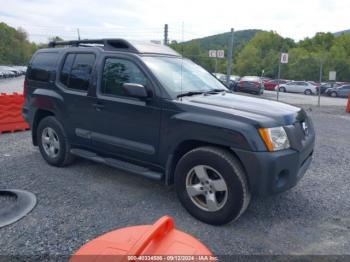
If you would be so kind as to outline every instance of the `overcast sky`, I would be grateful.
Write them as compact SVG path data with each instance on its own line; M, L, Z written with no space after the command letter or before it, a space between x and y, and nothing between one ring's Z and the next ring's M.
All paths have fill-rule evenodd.
M131 39L158 40L163 39L163 28L165 23L169 23L169 39L186 40L229 31L232 26L235 30L252 29L274 30L285 37L289 37L298 40L308 37L312 37L316 32L323 31L336 32L350 28L350 0L291 0L287 1L259 0L243 0L238 1L230 0L201 1L189 0L102 0L98 1L78 0L70 1L58 0L0 0L0 20L14 27L22 27L27 31L31 40L37 42L46 42L49 36L59 35L65 39L77 39L77 28L80 28L81 38L87 38L122 37ZM182 36L182 23L184 27L184 36Z

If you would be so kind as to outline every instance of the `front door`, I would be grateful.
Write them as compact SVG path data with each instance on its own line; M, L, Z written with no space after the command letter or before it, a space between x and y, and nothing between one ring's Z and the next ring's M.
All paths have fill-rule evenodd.
M93 106L95 110L91 120L94 122L92 129L91 137L92 145L102 152L115 155L119 157L130 159L142 159L148 162L156 162L157 158L156 154L158 149L161 110L156 96L150 94L155 94L150 80L146 73L138 60L134 60L123 56L110 56L103 59L102 72L100 72L97 87L97 97ZM131 83L140 84L146 87L150 97L146 99L139 99L128 96L123 90L123 83Z

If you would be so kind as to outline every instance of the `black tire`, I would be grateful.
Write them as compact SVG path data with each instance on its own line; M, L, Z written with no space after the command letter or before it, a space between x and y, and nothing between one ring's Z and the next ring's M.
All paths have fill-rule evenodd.
M333 97L337 97L338 96L337 92L334 91L330 93L330 96Z
M74 158L70 153L70 146L67 140L64 129L62 125L56 118L52 116L48 116L41 120L38 126L37 130L37 134L38 144L41 154L48 164L58 167L62 167L67 165L71 163ZM59 149L57 153L57 156L53 157L49 156L45 150L43 145L42 136L43 132L47 128L53 129L58 139L59 145Z
M312 95L312 91L310 89L306 89L304 92L305 95Z
M286 92L286 91L285 87L279 87L279 92Z
M214 225L222 225L239 218L241 214L245 211L249 204L251 197L247 181L246 176L240 163L232 154L224 149L209 146L197 148L185 154L179 161L175 170L175 186L180 201L187 211L196 218L206 223ZM188 177L194 167L203 165L212 168L219 172L221 176L224 180L227 186L226 200L219 210L213 211L204 210L194 203L186 189L186 185Z

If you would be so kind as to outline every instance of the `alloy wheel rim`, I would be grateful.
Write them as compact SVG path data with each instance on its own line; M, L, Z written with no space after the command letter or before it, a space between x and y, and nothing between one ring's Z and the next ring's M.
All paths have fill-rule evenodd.
M188 172L186 176L186 190L189 197L194 204L201 209L208 212L215 212L219 210L226 204L228 196L228 188L226 182L223 177L218 171L211 167L203 165L197 165Z
M45 152L49 157L54 158L58 156L60 149L60 145L58 136L56 132L51 127L47 127L43 130L42 135L42 142L43 148Z

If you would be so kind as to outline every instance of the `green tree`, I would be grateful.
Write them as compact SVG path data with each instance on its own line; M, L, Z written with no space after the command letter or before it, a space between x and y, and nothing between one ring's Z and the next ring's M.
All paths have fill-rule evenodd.
M33 53L38 48L34 43L30 43L28 39L27 34L24 30L20 28L16 30L15 28L10 27L4 23L0 23L0 64L14 64L18 65L27 63Z

